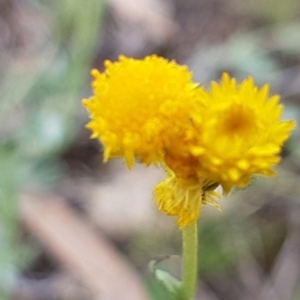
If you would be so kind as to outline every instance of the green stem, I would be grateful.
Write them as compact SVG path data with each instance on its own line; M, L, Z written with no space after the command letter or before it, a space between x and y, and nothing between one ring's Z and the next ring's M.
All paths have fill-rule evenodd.
M182 230L183 244L183 287L182 285L184 295L186 300L190 300L194 299L195 294L196 290L197 275L198 271L197 256L198 242L197 227L197 223L185 226Z

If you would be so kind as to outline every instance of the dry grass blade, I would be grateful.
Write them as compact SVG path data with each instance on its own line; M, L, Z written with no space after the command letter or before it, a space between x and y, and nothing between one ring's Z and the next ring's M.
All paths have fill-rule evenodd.
M144 300L149 299L140 279L133 269L112 246L106 239L96 234L67 206L58 197L52 196L45 197L41 195L26 194L21 195L20 206L21 214L25 224L28 228L45 246L54 257L59 261L91 291L95 299L108 300Z

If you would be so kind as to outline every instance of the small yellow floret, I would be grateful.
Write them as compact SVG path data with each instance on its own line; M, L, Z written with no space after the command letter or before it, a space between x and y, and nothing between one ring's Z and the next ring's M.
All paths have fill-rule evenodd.
M124 157L129 167L133 165L135 156L147 164L162 162L167 148L175 148L181 142L189 138L191 129L190 124L190 112L194 110L196 95L201 89L196 89L197 85L191 81L192 75L186 66L179 66L173 61L169 62L163 58L153 55L141 60L120 56L119 61L114 62L105 61L106 70L103 74L96 70L91 71L95 79L93 83L94 96L82 102L90 112L92 120L87 126L93 133L92 137L100 139L104 146L104 161L112 157L120 156Z
M171 171L169 171L167 178L157 185L157 186L154 190L155 201L158 206L159 210L164 212L171 216L178 216L178 224L179 228L182 228L189 224L196 223L199 217L201 210L201 206L206 204L214 206L220 210L219 204L215 199L220 198L220 195L216 192L209 188L210 183L205 180L194 178L179 178Z

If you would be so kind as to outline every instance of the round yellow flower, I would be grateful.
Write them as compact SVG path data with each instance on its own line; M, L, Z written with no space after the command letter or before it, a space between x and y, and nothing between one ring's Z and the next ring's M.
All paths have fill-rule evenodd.
M91 116L91 122L86 126L93 131L92 137L100 139L104 146L104 161L116 156L124 157L128 166L133 166L135 156L146 164L162 162L167 149L175 149L191 139L193 129L190 125L190 114L195 108L198 93L202 92L192 80L192 75L186 66L179 66L173 61L169 62L163 58L152 55L141 60L129 58L121 55L118 62L105 61L106 70L102 73L96 70L91 71L94 78L93 86L94 96L83 101Z
M282 144L286 141L295 125L295 121L280 121L283 106L278 104L280 99L278 95L269 97L269 85L264 85L260 90L254 85L254 81L251 76L238 85L235 79L231 79L228 74L224 73L222 78L221 83L212 83L211 88L211 92L206 95L206 105L201 125L201 134L198 135L198 141L191 150L192 154L198 158L197 175L200 178L207 178L213 181L219 182L227 193L233 186L244 187L249 184L251 177L255 174L270 175L275 174L273 168L280 160L279 154L281 150Z

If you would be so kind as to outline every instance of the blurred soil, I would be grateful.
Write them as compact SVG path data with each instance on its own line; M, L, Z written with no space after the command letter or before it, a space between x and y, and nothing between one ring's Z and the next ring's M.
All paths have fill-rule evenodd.
M73 249L68 248L68 243L63 243L64 222L72 235L81 234L89 237L86 242L102 249L104 258L107 254L116 253L107 257L105 268L118 270L116 263L132 276L137 290L141 285L139 272L130 268L123 256L115 248L126 249L126 243L142 231L154 231L157 236L164 231L172 235L174 220L168 220L157 211L151 200L152 187L164 176L161 171L153 167L145 173L145 168L139 165L134 171L128 171L120 159L104 165L102 161L102 150L97 141L89 139L89 132L85 129L81 129L73 143L61 153L60 159L65 171L63 178L52 189L49 198L53 197L53 212L51 221L54 231L43 227L43 218L37 213L31 213L36 208L47 210L47 207L41 208L48 201L39 202L36 198L49 197L44 195L25 196L23 216L27 232L34 235L42 246L40 254L22 275L13 299L18 300L91 299L124 299L122 290L113 298L102 296L98 298L92 294L97 290L93 277L101 276L104 290L106 286L112 285L111 277L119 275L104 276L108 270L93 266L93 257L86 263L88 271L82 271L78 256L72 254ZM246 28L251 29L258 28L263 24L264 19L233 9L234 1L210 0L171 0L167 1L157 0L111 0L106 9L93 66L102 69L104 60L109 59L114 60L121 54L140 58L152 52L185 64L199 47L217 45L225 41L234 33ZM8 52L19 60L26 59L28 65L34 61L34 52L30 45L33 40L42 48L45 37L41 33L48 34L51 29L47 28L49 20L45 19L31 7L29 1L7 0L0 0L0 62L7 66L4 53ZM230 281L221 277L207 280L203 299L218 299L217 294L224 294L224 299L242 299L241 290L232 284L230 292L227 285ZM94 259L100 259L95 252L91 254L88 249L84 250L84 244L74 244L82 249L82 255L95 255ZM256 271L244 265L252 280L257 275ZM66 225L78 221L78 233ZM260 300L273 299L271 288L265 291L266 298ZM294 61L284 60L284 64L294 65ZM294 243L288 244L283 242L279 244L293 247ZM253 286L257 287L260 283L253 280ZM143 300L132 296L131 300ZM64 218L59 214L66 212ZM62 209L54 208L55 204ZM69 274L80 274L78 277ZM107 289L112 290L114 285Z

